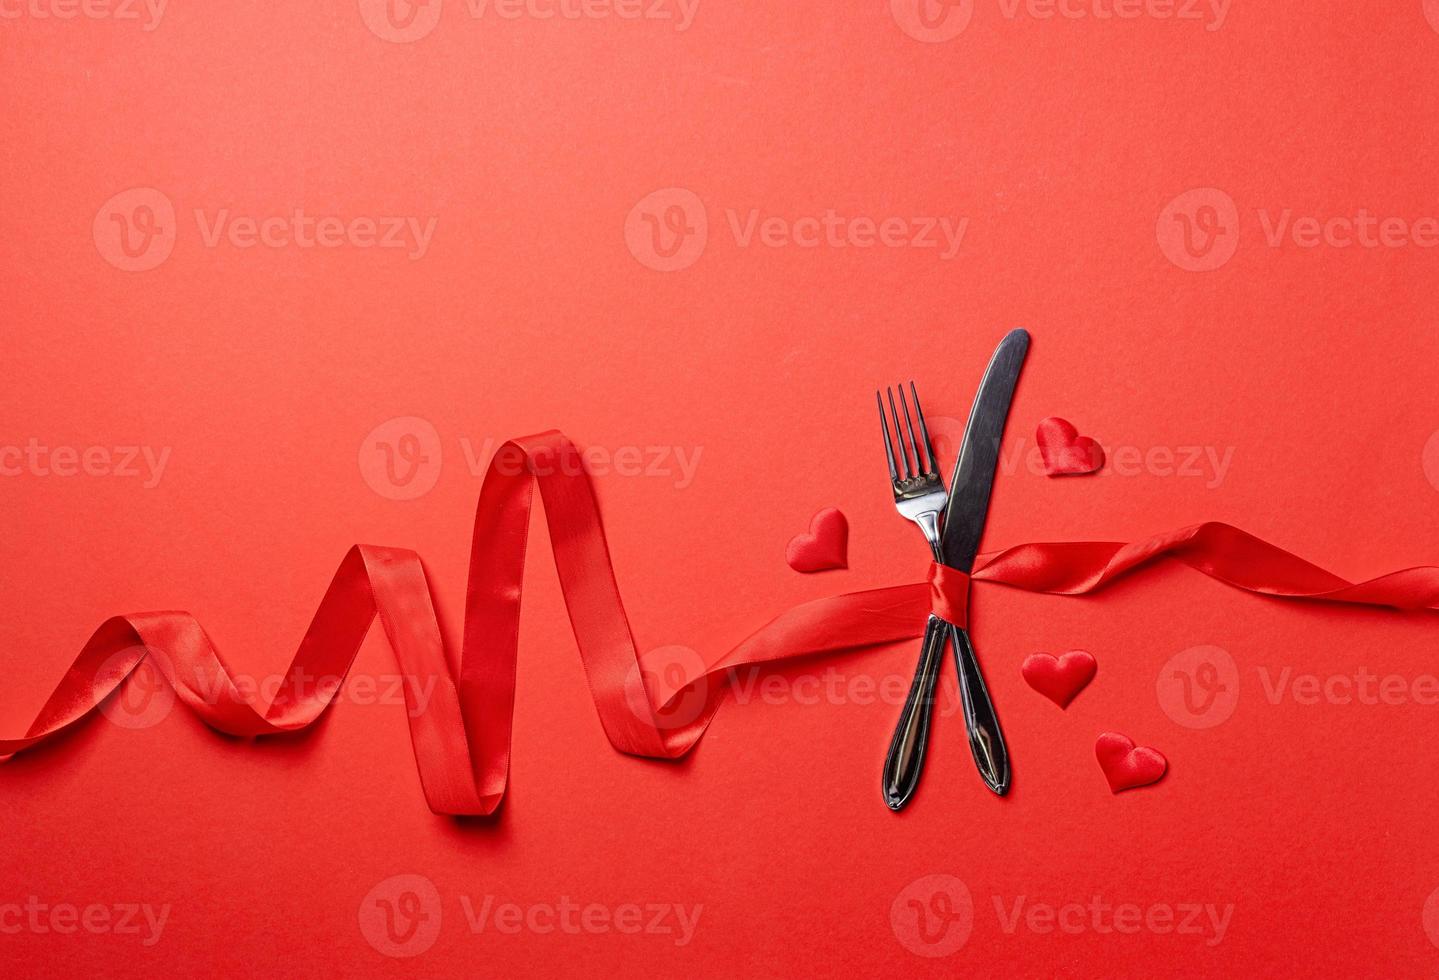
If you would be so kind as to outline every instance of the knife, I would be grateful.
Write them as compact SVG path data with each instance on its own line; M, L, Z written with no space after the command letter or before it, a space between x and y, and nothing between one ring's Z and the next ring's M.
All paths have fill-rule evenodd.
M1015 387L1029 346L1029 333L1017 328L1006 335L995 350L978 389L950 485L941 538L941 558L945 565L970 574L982 535L998 463L1000 445ZM967 628L948 624L958 670L961 705L971 751L985 784L998 795L1004 795L1010 786L1011 770L1006 745Z

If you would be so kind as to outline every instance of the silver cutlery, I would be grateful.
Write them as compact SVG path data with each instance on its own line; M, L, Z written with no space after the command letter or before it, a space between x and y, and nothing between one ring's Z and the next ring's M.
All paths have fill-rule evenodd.
M900 386L900 399L904 406L904 426L896 409L893 389L886 390L897 446L892 443L884 399L876 392L894 503L899 514L918 525L930 547L934 561L943 561L940 522L948 501L933 450L916 387L909 382L919 420L918 439L904 391ZM926 626L919 663L887 756L882 778L887 805L896 810L904 806L915 791L928 740L933 698L947 634L943 621L931 614Z
M921 528L935 560L967 573L972 569L987 513L1005 420L1029 342L1027 331L1013 330L998 345L976 395L948 495L941 480L915 385L910 383L918 431L902 385L897 406L892 389L888 391L889 413L886 418L885 400L876 393L896 510ZM1011 778L1008 751L967 630L931 614L927 622L915 675L887 754L881 781L886 804L896 812L908 803L917 788L928 739L934 692L947 639L954 645L961 706L970 749L985 784L999 796L1007 792ZM895 440L889 439L892 420Z

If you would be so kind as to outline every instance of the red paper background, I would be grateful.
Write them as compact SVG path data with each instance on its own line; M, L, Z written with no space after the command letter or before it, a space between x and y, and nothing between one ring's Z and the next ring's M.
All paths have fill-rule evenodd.
M354 5L167 6L158 25L68 12L66 0L0 6L5 208L0 213L6 447L146 447L170 453L161 480L20 470L0 480L4 729L18 735L95 625L114 613L179 607L197 614L237 671L282 671L341 555L356 540L415 548L426 558L445 624L457 638L475 476L463 447L553 426L606 453L659 445L700 454L695 473L597 477L614 559L642 647L681 645L712 659L783 606L832 592L919 579L924 548L890 508L869 395L875 385L915 376L932 416L964 417L985 358L1005 328L1028 326L1036 341L1016 399L985 545L1049 539L1123 539L1208 518L1231 521L1352 578L1439 560L1439 346L1434 247L1270 246L1264 225L1281 215L1401 217L1418 240L1437 204L1439 15L1432 3L1233 5L1222 23L1158 16L1164 5L1070 4L1074 17L982 0L957 38L924 44L902 31L904 3L701 4L688 28L649 17L479 17L450 1L430 35L407 45L378 38ZM423 806L401 707L348 701L308 735L249 744L213 734L181 709L138 731L103 720L4 766L0 903L169 906L160 941L96 930L0 932L6 973L146 975L153 971L710 976L1011 974L1141 976L1297 971L1427 974L1439 960L1423 911L1439 880L1435 779L1434 618L1263 601L1170 566L1084 600L978 590L974 634L1016 763L1013 793L1000 801L979 784L948 700L918 797L899 817L881 806L878 772L895 705L810 695L815 680L908 677L915 644L779 672L776 695L725 708L691 759L668 765L619 756L597 726L538 522L525 602L511 797L495 823L440 819ZM967 217L967 232L953 260L928 249L741 245L729 226L754 209L767 216ZM207 246L193 212L261 217L435 217L429 250ZM536 909L561 903L702 905L694 935L471 931L460 900ZM1006 927L996 909L1092 902L1234 908L1222 936ZM115 268L93 230L109 198L134 187L158 188L176 208L174 253L144 273ZM657 272L627 248L626 215L662 188L691 190L708 214L708 244L688 268ZM972 935L948 957L918 957L896 936L890 905L927 875L953 875L972 895ZM1191 188L1218 188L1238 207L1237 251L1210 271L1180 269L1160 246L1166 205ZM413 959L378 952L359 920L375 886L402 873L433 881L441 927L433 946ZM1168 660L1196 646L1220 646L1238 668L1233 717L1203 730L1177 723L1159 691ZM434 489L411 501L374 491L358 463L376 425L410 415L433 425ZM1112 450L1105 475L1054 482L1027 467L1035 423L1060 413ZM1405 679L1401 703L1306 703L1268 689L1282 673L1350 677L1360 668ZM1160 786L1111 797L1092 753L1099 731L1120 730L1170 758ZM831 504L852 524L848 571L801 577L784 565L785 542ZM1091 650L1099 676L1063 713L1019 678L1028 653ZM1115 455L1191 445L1233 455L1221 480ZM377 630L354 668L371 679L394 671Z

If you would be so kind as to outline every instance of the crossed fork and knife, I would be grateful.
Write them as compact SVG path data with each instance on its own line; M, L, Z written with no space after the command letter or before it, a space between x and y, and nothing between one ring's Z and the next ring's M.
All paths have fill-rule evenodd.
M985 523L1005 421L1030 339L1026 331L1016 328L997 346L976 395L948 492L941 477L916 387L910 381L908 397L903 386L886 391L887 399L876 392L894 501L900 515L920 526L935 561L967 574L971 571ZM918 666L885 760L882 781L885 804L897 812L909 802L917 788L929 735L931 711L946 642L952 643L958 671L960 701L970 748L983 781L995 794L1005 795L1012 781L1008 753L967 629L931 614L926 624Z

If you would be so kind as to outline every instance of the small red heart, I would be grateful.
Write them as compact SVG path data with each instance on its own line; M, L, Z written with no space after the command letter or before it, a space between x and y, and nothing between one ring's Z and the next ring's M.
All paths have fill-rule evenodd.
M1167 761L1163 755L1153 748L1136 746L1130 738L1116 733L1102 733L1098 738L1095 746L1096 756L1113 793L1144 786L1158 781L1167 771Z
M816 513L811 522L809 531L795 536L787 545L786 560L794 570L806 573L847 567L847 547L848 525L844 514L836 508L826 508Z
M1022 664L1021 671L1024 678L1031 687L1064 709L1073 699L1095 676L1097 664L1092 655L1084 651L1075 650L1068 652L1057 658L1050 654L1038 653L1030 655Z
M1036 437L1048 476L1085 474L1096 471L1102 467L1105 461L1104 449L1090 437L1079 435L1077 429L1068 421L1058 417L1049 417L1040 422L1036 432Z

